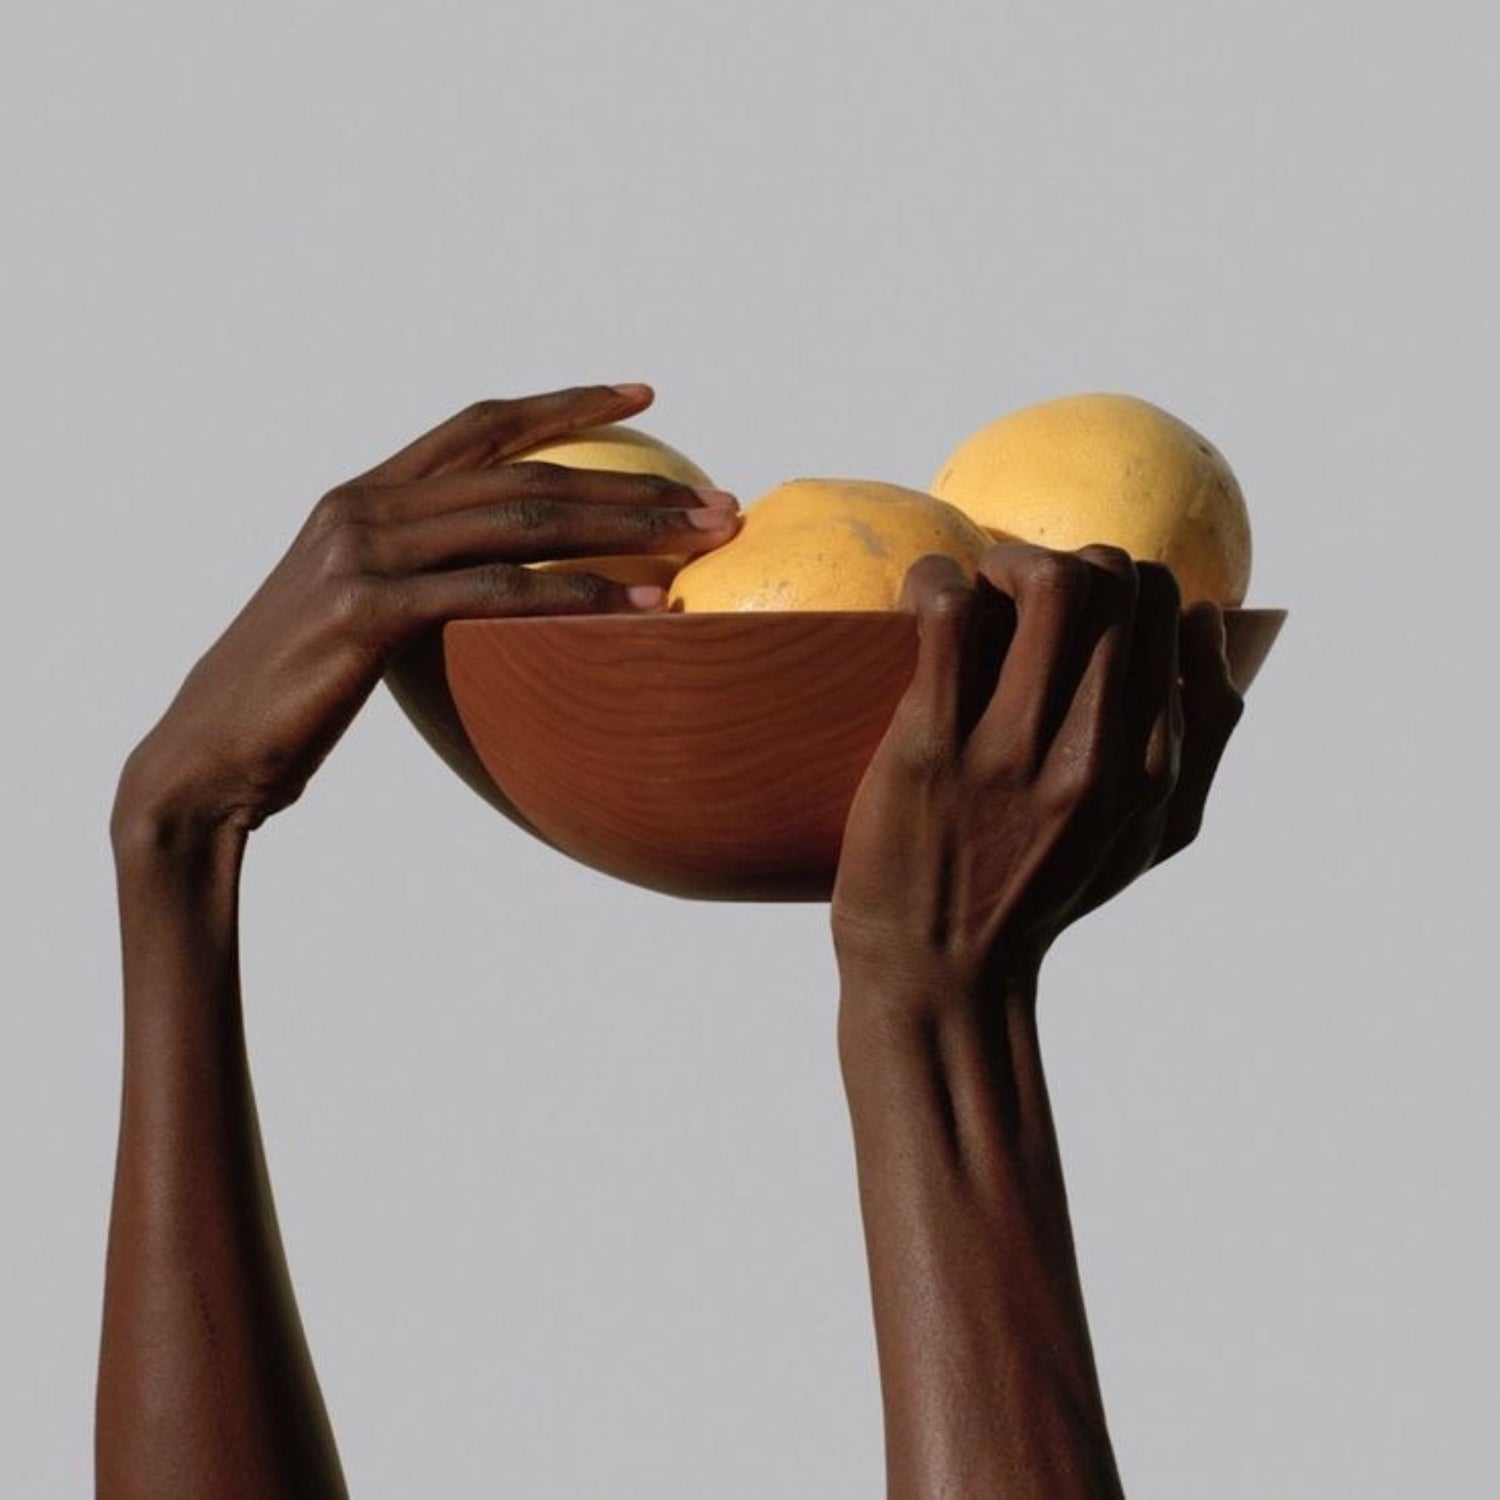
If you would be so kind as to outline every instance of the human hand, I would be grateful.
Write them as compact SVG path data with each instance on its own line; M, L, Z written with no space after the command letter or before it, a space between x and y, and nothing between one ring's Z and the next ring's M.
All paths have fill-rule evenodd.
M949 558L924 558L908 574L906 601L918 616L919 648L914 677L858 790L848 819L832 906L834 938L847 994L919 993L934 1002L993 994L1006 979L1027 979L1062 929L1194 839L1219 760L1243 708L1228 676L1221 612L1210 603L1182 612L1171 572L1102 546L1064 554L1021 544L989 550L973 587Z
M129 758L116 799L115 832L133 818L185 820L193 827L253 828L295 800L373 689L394 654L424 629L451 618L660 609L663 590L621 585L592 574L536 571L521 565L537 560L637 552L699 553L731 537L737 525L737 506L720 492L698 492L654 476L578 471L549 464L506 461L550 438L637 415L653 400L648 386L584 387L521 399L479 402L321 499L281 562L189 675L166 713Z

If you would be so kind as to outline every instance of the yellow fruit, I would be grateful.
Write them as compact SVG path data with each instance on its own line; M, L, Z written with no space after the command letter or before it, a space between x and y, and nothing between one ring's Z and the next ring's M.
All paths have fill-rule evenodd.
M971 578L991 538L959 511L921 492L879 482L840 479L802 479L783 484L747 508L738 534L720 547L691 561L676 575L669 597L669 607L687 612L835 610L890 610L898 606L906 570L921 556L939 552L956 558Z
M582 431L544 444L515 457L516 461L540 461L580 469L652 474L692 488L713 488L712 479L689 458L669 445L637 429L616 425ZM685 555L631 554L558 560L533 565L545 571L594 572L626 584L653 584L666 587L685 560Z
M1233 606L1242 602L1250 579L1251 541L1247 510L1238 484L1222 454L1197 431L1162 409L1128 395L1098 394L1059 398L1012 413L975 432L954 450L932 484L933 494L961 508L985 529L1044 546L1068 551L1099 542L1119 546L1139 560L1160 562L1173 569L1185 604L1206 599Z

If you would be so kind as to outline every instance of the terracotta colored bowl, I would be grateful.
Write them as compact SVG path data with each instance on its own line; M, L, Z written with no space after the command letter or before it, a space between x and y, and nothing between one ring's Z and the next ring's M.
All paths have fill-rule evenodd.
M831 890L844 824L856 787L909 679L915 655L915 621L908 613L807 613L560 617L452 622L405 654L386 679L399 703L451 767L499 810L560 850L595 868L643 886L685 897L754 900L825 900ZM1225 613L1231 671L1242 692L1256 675L1286 618L1283 610L1244 610Z

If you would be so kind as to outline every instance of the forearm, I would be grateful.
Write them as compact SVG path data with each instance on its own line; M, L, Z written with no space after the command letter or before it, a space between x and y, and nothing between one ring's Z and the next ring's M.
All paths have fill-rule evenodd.
M893 1496L1101 1497L1121 1494L1108 1437L1079 1284L1061 1169L1037 1041L1033 984L1017 980L1004 995L954 1003L953 996L887 997L874 986L847 986L840 1012L840 1052L854 1133L885 1408L889 1494Z
M107 1267L96 1429L98 1491L101 1496L331 1496L345 1493L331 1434L296 1310L265 1168L243 1035L238 977L237 910L243 836L181 828L144 810L118 819L116 841L124 967L124 1087Z

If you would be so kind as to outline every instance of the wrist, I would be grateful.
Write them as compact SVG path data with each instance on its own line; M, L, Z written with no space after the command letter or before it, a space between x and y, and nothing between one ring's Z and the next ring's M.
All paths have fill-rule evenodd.
M242 846L248 829L202 790L212 778L197 773L185 759L165 751L149 736L131 753L119 777L109 823L111 843L118 867L176 861L193 863Z
M123 893L149 887L163 897L174 892L212 902L216 893L236 886L247 837L247 830L212 812L200 801L122 779L111 813L109 828L117 879Z
M842 1028L866 1029L892 1036L915 1032L929 1033L936 1027L967 1024L998 1011L1030 1010L1036 1001L1041 956L1011 944L978 960L961 959L935 950L919 951L909 946L899 952L850 941L845 935L835 934L840 984L839 1024Z
M836 1026L839 1063L857 1146L883 1156L892 1151L948 1160L960 1176L990 1180L995 1172L1027 1171L1036 1148L1050 1130L1036 1016L1037 970L1029 965L994 969L983 980L966 985L846 976Z
M236 940L240 884L246 833L208 812L200 801L165 795L139 781L127 770L117 794L110 822L121 927L127 1068L197 1057L201 1046L215 1046L216 1025L237 1015Z
M963 989L844 981L836 1021L841 1070L848 1089L868 1079L886 1082L906 1073L921 1073L944 1084L956 1073L981 1071L1002 1086L1019 1066L1029 1066L1039 1051L1036 1024L1036 974L1022 972Z

